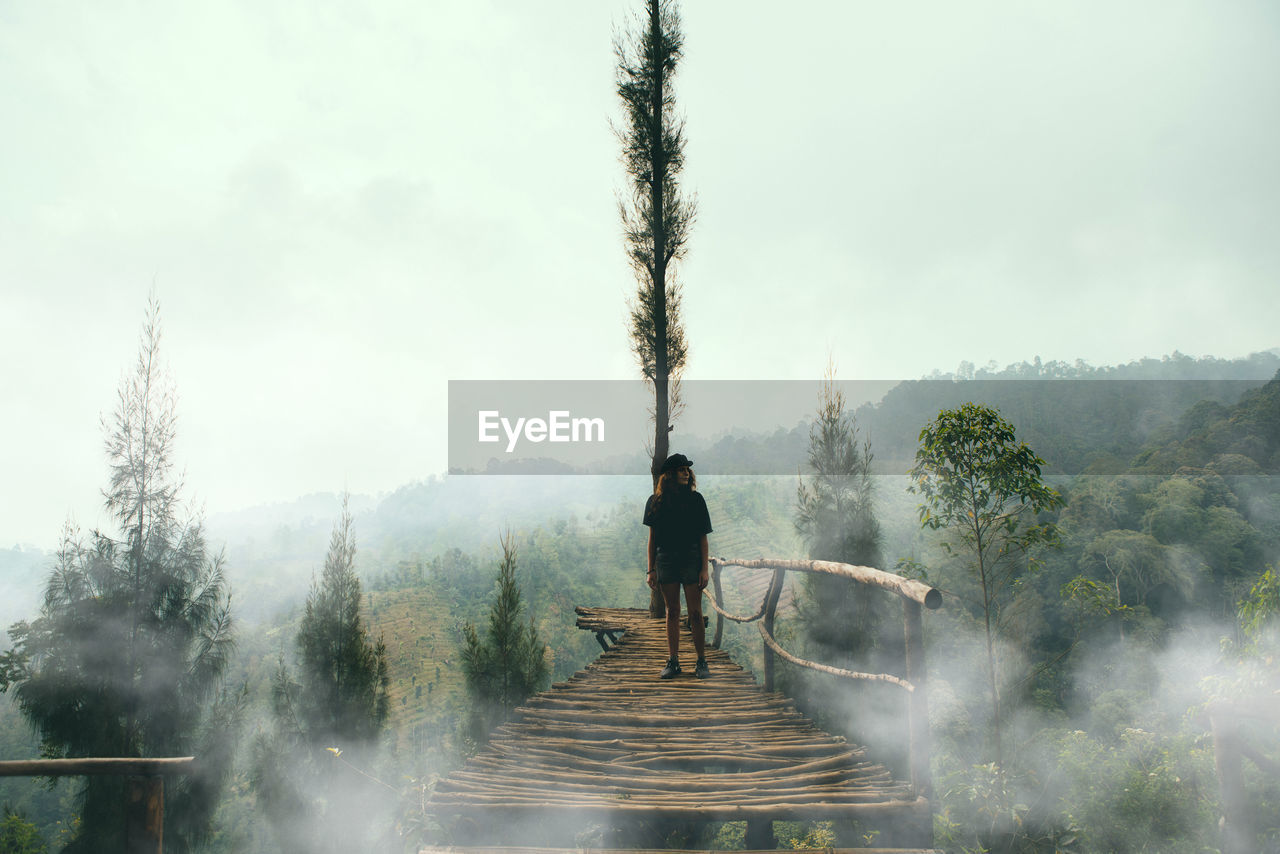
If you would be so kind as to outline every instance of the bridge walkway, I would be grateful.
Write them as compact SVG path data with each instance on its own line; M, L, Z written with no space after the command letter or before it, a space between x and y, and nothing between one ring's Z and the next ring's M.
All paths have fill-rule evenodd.
M748 821L747 848L773 848L772 821L835 820L843 826L881 831L876 842L928 848L931 837L931 804L867 755L866 749L824 732L798 711L790 697L762 690L752 675L719 649L706 650L712 677L700 681L692 675L693 649L688 632L681 632L681 660L686 672L673 680L659 680L658 673L667 656L665 625L640 609L578 608L578 627L617 639L599 658L574 676L529 699L464 767L438 782L427 809L450 829L457 843L476 845L663 847L672 829L703 822Z

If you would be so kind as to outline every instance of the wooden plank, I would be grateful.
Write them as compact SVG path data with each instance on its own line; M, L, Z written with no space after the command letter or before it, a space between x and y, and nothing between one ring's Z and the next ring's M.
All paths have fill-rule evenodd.
M79 758L0 761L0 777L15 776L42 776L47 777L101 775L147 776L191 773L195 763L194 757L175 757L171 758Z
M617 848L547 848L513 847L451 846L429 846L419 849L418 854L584 854L584 850L590 854L670 854L670 849ZM788 854L946 854L942 849L924 848L847 848L834 847L818 849L808 848L787 849ZM777 854L777 849L762 848L758 849L737 849L734 854ZM723 850L711 849L684 849L681 854L724 854Z
M639 609L576 609L580 626L601 630L604 626L624 633L594 663L518 708L511 721L496 729L489 746L437 785L427 809L444 822L463 821L480 840L497 841L502 825L491 820L494 815L528 818L564 830L594 822L615 828L634 821L653 828L672 822L739 820L753 821L853 818L868 820L896 816L896 822L923 826L929 824L929 802L915 797L910 785L867 757L865 749L824 732L797 711L792 698L759 688L753 676L718 649L707 650L713 678L658 680L657 671L667 655L664 623ZM680 654L692 658L689 637L682 632Z
M510 801L493 804L461 803L450 805L449 814L483 819L492 818L494 808L501 808L505 819L528 819L543 816L554 820L560 814L576 823L610 821L616 815L636 815L654 820L701 821L730 821L761 817L779 820L809 820L889 818L928 811L929 803L923 799L903 799L866 803L842 803L828 802L786 803L771 802L748 805L714 804L704 806L674 805L657 807L624 799L613 800L607 806L596 803L553 803L531 801Z

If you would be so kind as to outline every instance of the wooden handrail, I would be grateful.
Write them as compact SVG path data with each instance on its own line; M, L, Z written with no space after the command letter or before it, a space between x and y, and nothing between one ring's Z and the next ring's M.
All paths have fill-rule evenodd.
M163 854L164 799L163 782L165 776L191 773L195 765L195 757L156 758L78 758L0 761L0 777L27 776L55 777L97 775L122 775L129 778L126 808L125 854Z
M195 757L175 757L171 758L76 758L0 761L0 777L21 776L43 776L47 777L99 775L156 776L191 773L195 763Z
M712 647L718 648L722 638L725 618L740 623L761 621L758 627L762 637L765 690L774 691L774 654L795 664L843 678L879 681L896 685L907 692L908 741L910 774L913 787L918 797L929 798L932 792L932 780L929 762L931 740L928 721L925 660L923 639L922 608L937 609L942 603L942 593L927 584L870 567L821 560L737 559L711 557L714 595L711 603L718 616ZM787 570L824 574L878 587L902 597L906 669L905 678L887 674L871 674L845 670L801 659L785 651L773 636L773 626ZM773 570L773 576L758 612L750 618L729 614L721 608L723 569L728 566Z
M762 622L758 627L763 641L773 652L792 664L842 678L871 681L879 681L899 686L909 692L915 692L915 687L910 682L889 674L856 672L821 664L797 657L784 650Z
M916 602L930 609L937 609L942 604L942 595L940 591L922 582L870 567L828 561L812 560L755 559L750 560L713 557L709 559L713 567L732 566L759 569L777 569L828 574L879 587Z

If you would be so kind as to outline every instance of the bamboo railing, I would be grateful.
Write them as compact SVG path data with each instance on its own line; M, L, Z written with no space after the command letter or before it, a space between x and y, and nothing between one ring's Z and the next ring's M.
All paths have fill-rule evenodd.
M741 623L757 622L763 645L765 691L774 691L774 655L794 664L841 678L883 682L903 688L907 694L909 764L912 787L919 798L931 798L932 788L925 660L921 608L937 609L942 603L942 593L925 583L869 567L820 560L736 559L713 557L711 605L717 615L716 627L711 646L720 648L725 620ZM906 665L905 678L885 673L860 673L802 659L784 650L774 636L774 622L787 571L825 574L881 588L902 598ZM773 570L773 578L758 611L749 617L730 614L723 609L722 571L727 567Z
M0 777L19 776L34 776L51 777L97 775L123 775L128 777L128 797L126 819L126 854L162 854L164 814L163 778L167 775L190 774L195 762L194 757L173 757L169 758L80 758L0 761Z

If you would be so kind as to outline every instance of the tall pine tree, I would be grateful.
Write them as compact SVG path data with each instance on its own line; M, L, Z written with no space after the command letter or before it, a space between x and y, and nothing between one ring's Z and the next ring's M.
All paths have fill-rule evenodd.
M671 0L647 0L646 12L634 31L615 40L617 67L616 88L623 107L624 125L616 131L622 146L622 160L631 182L629 197L618 201L628 253L637 281L637 291L631 306L630 337L643 377L654 389L654 437L651 471L655 486L668 453L671 420L679 407L679 380L687 358L685 335L679 317L680 287L675 275L675 265L684 255L697 208L693 201L683 197L677 180L684 164L683 120L676 115L673 81L684 43L678 11ZM660 617L665 609L661 595L655 589L651 596L651 613Z
M509 532L501 540L503 558L499 568L496 597L490 611L487 631L482 640L473 624L465 625L462 658L467 687L472 701L469 734L475 744L483 743L494 727L503 722L518 704L541 688L548 675L545 646L540 639L532 620L526 623L520 619L523 608L520 589L516 579L516 550L512 536Z
M830 366L819 396L819 408L810 430L809 477L801 480L797 490L796 529L807 542L810 558L881 568L881 530L873 509L872 455L869 441L859 443L858 427L851 413L847 412L844 395L835 383L834 368ZM863 656L876 644L877 605L886 606L886 600L869 587L826 575L806 574L804 578L806 597L804 628L810 644L822 652L824 661L850 661Z
M103 420L110 477L104 504L118 526L115 536L95 530L85 542L68 523L37 619L10 628L14 648L0 660L0 691L15 686L17 705L42 737L42 753L49 757L154 757L195 755L201 758L196 773L166 784L164 837L167 851L190 851L205 838L234 754L238 702L219 691L234 640L230 604L221 555L210 552L199 517L183 517L179 480L172 471L176 430L175 393L160 360L159 305L151 300L133 373L122 383L114 416ZM81 777L79 825L67 852L123 850L127 793L122 777Z
M386 787L369 774L389 712L389 674L384 641L372 642L360 613L363 592L354 566L356 546L348 500L344 494L340 519L333 531L320 580L312 586L296 639L298 666L296 678L282 659L272 685L273 731L259 738L254 786L281 849L288 852L345 851L366 850L377 831L372 826L387 795Z

